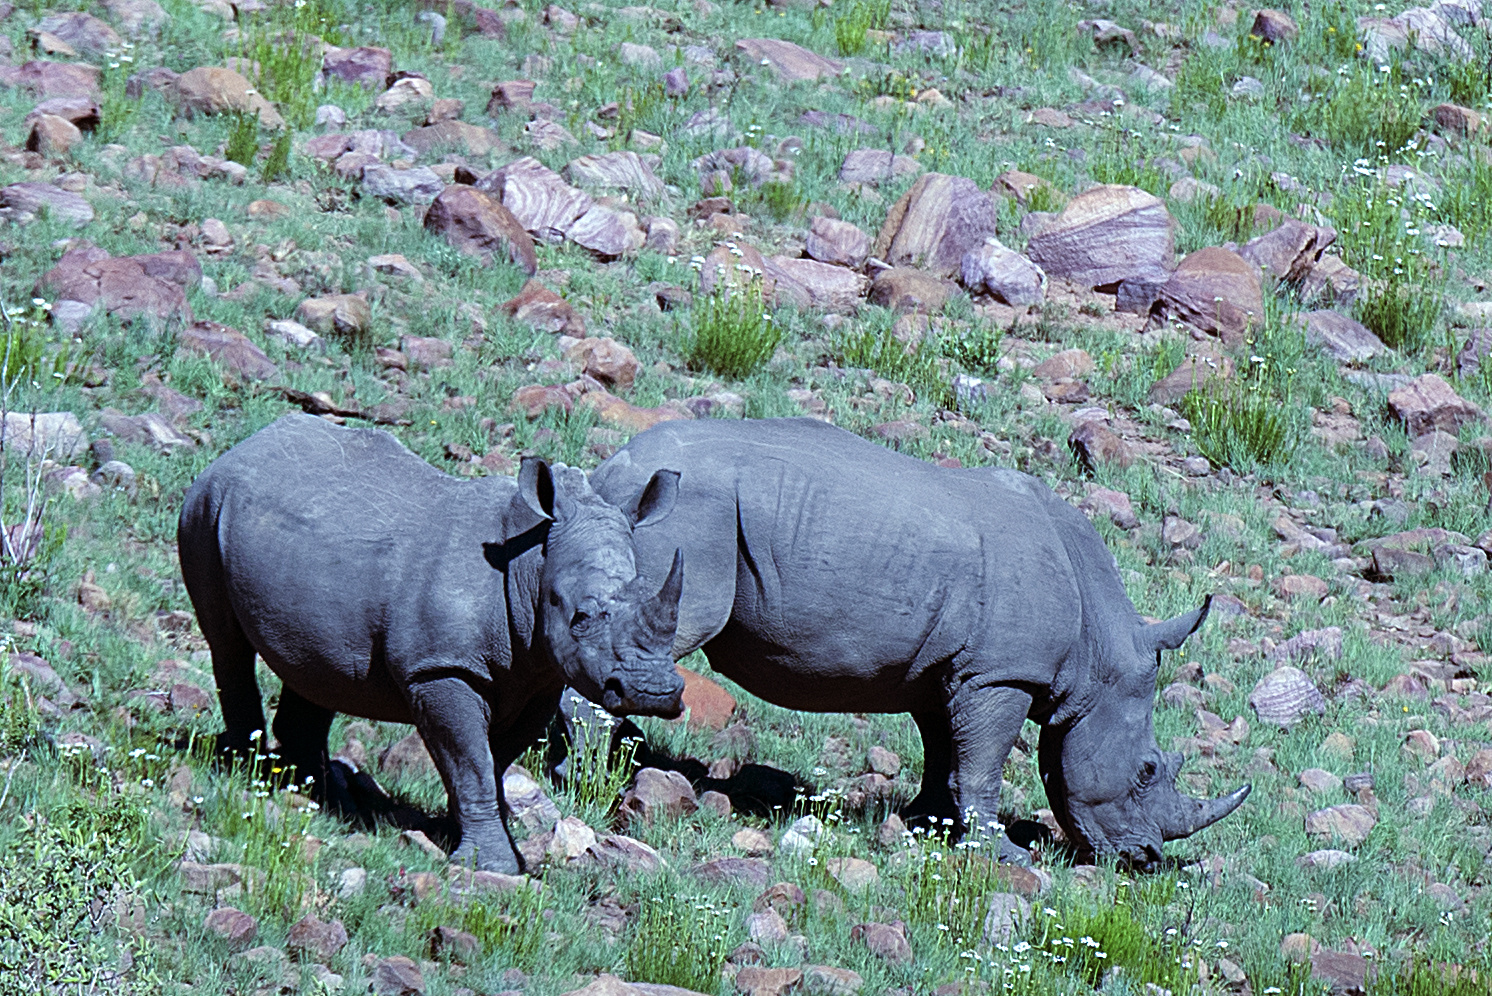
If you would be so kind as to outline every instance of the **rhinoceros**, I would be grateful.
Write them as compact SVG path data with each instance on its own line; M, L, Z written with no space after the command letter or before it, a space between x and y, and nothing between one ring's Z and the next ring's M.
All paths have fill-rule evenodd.
M215 460L186 492L177 538L184 580L210 651L226 728L218 743L226 751L249 752L262 734L264 719L255 673L256 652L284 683L273 727L283 762L308 777L324 802L341 809L356 808L339 768L328 763L327 736L335 712L416 726L442 777L461 836L453 857L493 871L517 872L523 864L509 834L500 774L544 730L566 682L616 714L675 716L681 712L682 682L670 654L682 581L681 561L673 560L660 589L646 588L635 570L632 528L668 513L677 496L678 474L660 468L622 511L594 493L580 470L524 459L518 477L459 480L434 469L382 430L339 428L322 419L299 414L285 416Z
M591 474L596 492L624 506L661 467L680 472L680 496L670 515L648 519L633 532L640 572L657 576L680 548L689 566L680 604L675 658L702 647L712 667L770 703L797 710L911 714L921 733L925 757L922 787L906 811L989 832L997 826L1002 766L1028 716L1042 726L1037 760L1055 818L1081 852L1113 855L1143 868L1161 860L1161 842L1188 836L1228 815L1245 800L1249 786L1213 801L1187 798L1174 785L1183 757L1159 750L1151 724L1160 650L1177 648L1205 619L1210 603L1172 620L1146 625L1127 595L1115 561L1090 522L1035 478L1009 469L945 469L896 453L812 418L664 423L637 436ZM1029 855L1000 834L1001 858L1023 862Z

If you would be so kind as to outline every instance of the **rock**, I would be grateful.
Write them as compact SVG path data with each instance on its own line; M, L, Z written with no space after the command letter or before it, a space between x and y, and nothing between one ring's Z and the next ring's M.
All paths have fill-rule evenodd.
M983 924L983 937L987 944L1009 944L1022 925L1030 921L1032 910L1030 903L1022 896L1011 893L995 893L989 897L989 907Z
M896 753L883 746L875 745L870 748L867 755L867 764L871 772L893 779L899 774L902 766L901 760Z
M692 417L685 411L681 411L678 407L662 406L651 408L636 406L612 394L597 384L594 389L585 391L579 399L580 403L594 410L603 423L629 434L635 434L664 421Z
M81 458L88 450L89 441L76 415L71 412L31 412L8 411L0 425L0 441L9 452L23 452L29 457L40 457L59 462L73 461Z
M560 819L554 827L552 839L547 850L547 855L552 861L561 864L580 857L597 844L598 839L595 831L582 820L572 815Z
M449 926L438 926L429 932L429 953L431 958L438 960L445 960L462 965L470 964L479 959L482 951L482 943L475 935Z
M620 211L597 204L593 205L565 231L565 238L591 251L604 260L613 259L641 248L645 241L645 235L639 226L637 216L630 212Z
M83 139L82 131L73 123L64 118L49 114L42 114L34 117L27 116L32 126L25 143L25 149L47 156L59 157L64 156Z
M590 848L588 855L603 865L635 873L652 873L661 870L665 863L659 852L650 846L633 838L618 834L613 834L600 840Z
M836 76L845 70L844 63L821 56L790 42L773 38L739 39L735 44L735 48L743 52L751 59L773 68L782 82L789 84L802 81L815 81L825 76Z
M1041 268L1020 254L1009 249L992 236L987 236L983 242L965 254L960 262L960 279L972 293L985 291L1014 308L1041 304L1045 299L1046 275Z
M632 151L615 151L599 155L585 155L567 164L564 174L571 183L584 188L620 191L639 201L655 200L664 194L664 183L637 153Z
M1319 346L1338 363L1361 363L1387 352L1387 348L1378 337L1360 323L1338 311L1322 309L1296 315L1295 319L1304 330L1307 341Z
M613 339L607 337L596 339L579 339L564 349L564 357L583 372L608 386L629 389L633 384L640 365L631 350Z
M1481 421L1484 417L1482 411L1474 404L1460 397L1448 383L1437 374L1427 373L1416 378L1406 386L1390 391L1388 401L1389 413L1405 424L1411 438L1419 437L1433 429L1456 435L1462 426Z
M1369 963L1363 956L1353 953L1321 949L1311 955L1311 979L1326 982L1333 992L1346 993L1364 992L1372 974Z
M23 182L0 188L0 218L20 224L30 224L44 209L52 219L64 221L81 227L94 219L94 209L82 196L48 183Z
M1307 574L1290 574L1278 578L1274 583L1273 588L1279 597L1290 600L1303 599L1312 599L1319 601L1329 593L1329 586L1323 579Z
M1457 28L1469 10L1457 3L1437 3L1431 7L1412 7L1391 18L1359 17L1357 23L1359 37L1363 45L1363 56L1377 65L1390 62L1391 53L1414 48L1431 55L1451 56L1462 62L1472 61L1475 56L1468 42L1459 35Z
M501 256L531 276L538 270L532 239L515 217L501 202L471 186L453 185L446 188L434 201L425 215L424 226L426 230L442 237L457 250L490 262L495 256Z
M814 260L856 270L863 266L870 252L871 242L869 235L850 222L820 216L812 219L805 243L805 253Z
M1340 790L1342 786L1342 780L1331 772L1318 768L1309 768L1300 772L1298 777L1301 785L1316 794L1331 794Z
M1436 476L1449 476L1452 471L1452 460L1460 446L1457 436L1438 430L1433 430L1413 440L1410 446L1411 459L1421 473Z
M912 957L910 946L903 932L895 927L887 924L871 922L855 925L851 931L851 939L859 941L874 955L883 960L892 964L898 964L910 961Z
M253 380L277 380L280 376L279 368L271 361L261 348L241 332L216 322L199 321L181 332L178 338L179 345L186 351L208 356L232 373Z
M1372 811L1363 806L1355 804L1344 804L1315 811L1305 817L1305 831L1312 836L1340 841L1350 847L1358 846L1366 840L1377 820Z
M444 151L452 151L466 156L483 157L489 153L504 148L504 144L496 131L453 119L444 119L430 125L413 129L403 135L402 140L423 155L429 155Z
M823 993L827 996L855 996L863 988L864 980L860 973L849 969L820 965L806 965L802 967L804 988L809 991Z
M764 911L749 914L746 919L746 928L748 936L752 941L765 947L782 943L788 939L789 933L787 923L776 909L770 907Z
M738 971L734 980L736 991L746 996L782 996L797 987L802 980L803 974L801 970L796 968L764 968L749 964Z
M319 919L313 914L308 914L291 926L286 936L286 948L291 957L299 961L327 964L337 955L348 942L348 934L340 919L326 922Z
M158 413L150 412L135 416L127 416L111 408L106 408L100 413L99 424L104 430L123 441L147 445L164 453L169 453L177 449L196 450L196 442L183 434L167 419Z
M410 110L416 110L434 100L434 89L430 81L421 77L405 77L393 82L375 101L375 106L378 111L391 115L401 113L408 114Z
M231 69L215 66L205 66L190 70L180 75L174 82L171 95L179 110L188 118L199 114L214 115L232 112L255 113L264 127L274 129L284 128L285 122L273 105L256 91L245 77Z
M1191 391L1204 389L1211 381L1231 378L1233 374L1233 364L1231 359L1225 356L1211 356L1203 354L1194 354L1184 358L1177 368L1152 386L1148 396L1151 402L1163 405L1175 404Z
M1296 859L1296 865L1304 869L1329 871L1347 864L1353 863L1357 860L1356 856L1345 851L1333 849L1325 849L1308 853Z
M0 86L21 88L38 98L61 97L98 97L101 70L94 66L80 63L66 63L43 60L32 60L17 68L5 66L0 74Z
M1127 467L1133 462L1134 456L1128 445L1117 435L1097 420L1084 420L1073 429L1068 439L1068 445L1075 455L1091 473L1100 465L1113 464L1121 468Z
M1291 661L1317 656L1324 660L1331 661L1339 660L1343 654L1343 632L1341 628L1334 626L1321 629L1302 632L1278 645L1270 652L1268 659L1272 661Z
M766 260L766 272L774 282L776 303L788 303L802 310L845 312L854 311L870 286L870 280L855 271L815 260L775 255Z
M41 101L27 114L25 121L29 124L43 116L61 117L81 131L92 131L99 125L101 117L101 109L96 99L85 96L78 97L56 97Z
M476 185L478 189L498 197L523 227L535 237L546 242L557 243L563 240L565 232L592 207L594 203L588 194L568 184L558 175L531 157L523 157L483 177Z
M446 187L439 175L427 167L415 167L407 169L397 169L380 161L364 165L361 175L361 191L366 196L383 200L393 205L416 204L430 204Z
M257 922L252 916L232 907L221 907L211 911L204 920L204 929L222 939L230 951L238 952L249 948L257 935Z
M1078 508L1090 516L1105 515L1118 527L1126 530L1135 528L1139 523L1129 496L1122 492L1097 487L1084 500Z
M1211 200L1221 196L1221 190L1215 185L1189 177L1184 177L1171 185L1168 191L1169 196L1172 200L1180 203L1189 204L1199 200Z
M1333 229L1314 226L1286 217L1273 229L1252 239L1239 250L1239 256L1260 268L1265 275L1283 283L1300 283L1323 258L1323 253L1335 240L1336 234Z
M1289 728L1309 712L1324 716L1326 709L1325 698L1305 673L1295 667L1285 666L1277 669L1259 681L1252 692L1249 701L1260 721Z
M870 296L871 302L896 311L930 314L939 312L956 291L954 285L917 269L906 267L892 267L877 272L873 278Z
M1327 254L1314 264L1302 283L1299 291L1300 299L1304 302L1321 301L1328 305L1344 305L1352 302L1361 286L1362 278L1357 272L1343 262L1339 256Z
M345 83L357 85L369 90L384 88L393 68L393 57L390 49L368 46L345 48L329 46L322 57L322 72L326 77L337 79Z
M378 996L423 996L425 985L425 981L419 966L412 960L402 955L375 960L370 975L370 988Z
M699 292L702 297L716 293L717 287L729 292L758 286L763 300L770 303L775 293L775 282L768 272L765 260L754 247L744 242L726 241L707 254L700 269Z
M1440 131L1458 136L1471 135L1480 131L1484 124L1483 116L1473 109L1450 103L1443 103L1431 109L1427 114Z
M765 888L771 874L771 867L769 863L759 858L747 858L721 857L712 859L694 867L691 874L707 882L722 884L737 882L756 889Z
M79 52L95 56L119 50L124 40L105 22L86 13L78 12L52 14L38 22L32 31L51 35L61 40Z
M880 881L878 868L872 863L863 859L851 857L830 858L825 861L825 868L829 875L851 894L859 894L871 888Z
M1249 34L1253 37L1260 39L1270 44L1293 41L1299 35L1299 29L1294 20L1282 11L1266 8L1258 11Z
M774 849L772 838L760 830L752 828L747 828L736 832L732 838L732 846L749 856L759 856L770 855Z
M623 818L629 820L640 819L650 821L660 816L677 817L694 812L698 807L696 796L687 779L677 772L643 767L638 771L633 786L625 793L621 806Z
M560 813L554 802L546 795L538 782L521 766L513 764L504 772L502 783L503 793L513 814L525 828L533 832L542 832L554 827L560 818Z
M365 298L357 295L343 294L304 299L295 311L296 321L322 335L335 335L348 340L357 341L364 339L370 331L372 316L371 307Z
M86 245L69 251L38 281L37 292L57 302L75 301L122 319L145 317L161 321L178 317L190 322L192 316L183 288L201 281L201 270L192 255L184 251L127 257L111 257L103 250Z
M690 728L718 731L722 730L728 725L736 707L736 702L731 694L718 684L709 678L682 667L676 667L684 681L683 703L686 709Z
M1101 185L1074 197L1053 220L1030 238L1027 256L1050 277L1061 278L1085 287L1109 287L1134 277L1164 278L1173 264L1174 223L1161 200L1132 186Z
M841 183L877 185L922 173L923 167L915 159L879 149L855 149L846 154L837 176Z
M265 323L265 334L269 337L277 340L288 346L306 349L316 348L321 342L321 338L317 333L296 321L286 319L284 320L270 320Z
M1161 288L1151 310L1152 321L1157 324L1170 320L1179 321L1207 334L1219 336L1229 347L1236 348L1242 345L1250 327L1263 321L1264 307L1258 268L1230 250L1208 246L1186 256Z
M680 235L679 225L667 217L655 217L649 220L646 232L645 247L661 254L672 255L677 252Z
M127 36L138 38L143 35L154 36L158 28L171 19L167 12L154 0L100 0L99 7L110 15Z
M946 277L957 273L966 254L980 246L996 230L996 209L988 194L967 178L931 173L920 177L890 210L872 249L873 255L895 267L914 266L935 276Z
M517 296L501 305L500 310L506 315L540 330L580 337L585 336L586 328L584 320L565 299L535 279L529 278Z

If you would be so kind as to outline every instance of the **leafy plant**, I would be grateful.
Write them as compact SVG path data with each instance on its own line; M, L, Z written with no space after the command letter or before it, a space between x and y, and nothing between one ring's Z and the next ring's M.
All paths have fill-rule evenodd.
M728 276L722 276L713 293L697 298L691 310L692 336L689 351L691 365L734 379L744 378L765 364L773 354L782 337L782 332L765 306L761 277L753 275L745 286L732 282Z
M551 913L546 906L546 891L533 886L526 885L496 895L484 894L459 905L421 904L412 920L412 926L422 934L436 927L454 925L476 937L482 944L483 950L501 950L520 965L532 966L540 959Z
M258 139L259 121L257 113L237 111L232 114L229 134L225 151L225 158L244 166L252 166L258 152Z
M1003 355L1002 347L1005 330L982 321L977 323L964 334L945 334L941 341L940 348L943 354L969 371L993 375L998 372L997 363Z
M776 221L784 221L793 215L806 202L798 190L796 184L790 181L780 181L774 180L763 183L757 194L763 207Z
M885 29L890 13L890 0L851 0L834 19L834 31L836 43L841 54L847 56L858 55L866 49L868 31Z
M1293 454L1296 442L1287 416L1274 397L1255 386L1223 381L1211 381L1206 385L1192 390L1182 400L1181 409L1192 425L1193 435L1200 452L1217 466L1228 466L1243 472L1259 467L1275 466L1286 461Z
M628 977L637 981L676 986L698 992L716 992L720 986L720 968L730 950L729 933L734 910L706 900L674 895L656 895L642 901L632 941L626 955Z
M834 346L835 356L842 366L872 370L884 377L907 384L919 392L946 400L950 394L949 379L939 365L936 350L927 344L907 344L895 336L892 314L888 312L870 313L865 324L857 327L847 324Z
M1429 194L1387 188L1377 184L1340 195L1337 219L1341 226L1345 260L1367 278L1356 305L1357 318L1392 348L1415 348L1422 344L1439 321L1444 299L1444 276L1438 264L1422 251L1423 234L1420 226L1431 218L1434 205Z
M277 134L273 142L262 172L262 178L265 183L269 183L284 177L288 177L290 172L289 165L292 134L287 128Z

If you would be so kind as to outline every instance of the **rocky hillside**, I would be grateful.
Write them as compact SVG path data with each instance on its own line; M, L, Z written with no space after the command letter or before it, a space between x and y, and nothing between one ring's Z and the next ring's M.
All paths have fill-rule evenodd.
M0 990L18 992L503 994L621 996L985 993L1488 993L1490 678L1492 264L1492 26L1477 0L1311 3L1267 11L1216 0L656 0L651 4L470 0L21 0L0 8L0 293L4 304L0 499ZM1215 595L1209 625L1162 664L1155 715L1160 742L1189 755L1181 784L1197 796L1254 783L1242 811L1171 850L1174 866L1150 876L1071 863L1039 787L1032 726L1006 768L1005 803L1038 847L1031 870L991 865L982 846L906 832L892 813L917 790L922 748L907 716L797 715L749 697L693 658L687 722L647 721L638 773L586 753L563 788L546 781L541 744L504 778L533 879L465 872L445 862L444 788L409 728L340 718L332 747L390 792L393 819L362 828L332 819L270 777L214 765L210 738L221 728L209 660L180 580L173 539L182 490L217 454L292 409L385 429L451 475L509 474L529 451L587 468L659 420L813 415L943 466L1009 465L1039 476L1094 519L1143 613L1168 617ZM739 790L757 765L804 788L777 807Z

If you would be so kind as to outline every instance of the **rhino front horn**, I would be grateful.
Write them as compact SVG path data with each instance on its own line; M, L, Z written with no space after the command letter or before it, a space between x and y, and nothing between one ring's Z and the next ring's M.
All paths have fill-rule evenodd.
M682 550L676 550L669 573L657 595L645 601L641 607L642 620L651 634L661 640L671 642L674 637L678 620L678 607L682 590Z
M1213 800L1198 800L1181 796L1183 817L1164 834L1165 840L1175 840L1187 837L1218 822L1239 808L1251 792L1251 785L1246 784L1233 792Z

